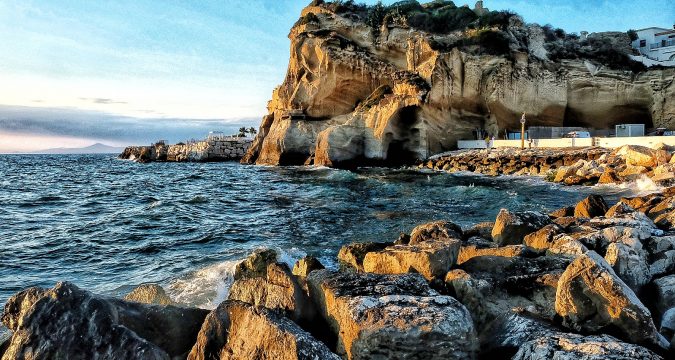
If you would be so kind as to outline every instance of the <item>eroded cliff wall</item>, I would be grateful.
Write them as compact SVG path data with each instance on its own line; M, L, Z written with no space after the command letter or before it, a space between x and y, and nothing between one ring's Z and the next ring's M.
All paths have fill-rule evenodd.
M508 54L490 55L451 45L468 37L482 35L476 30L463 30L442 34L425 32L402 25L387 23L376 31L361 18L352 14L332 11L325 6L309 6L303 10L301 20L290 30L290 59L286 79L274 92L258 135L241 162L251 164L282 165L310 164L332 166L345 166L375 163L404 163L452 149L458 139L471 138L473 131L479 128L498 136L508 129L518 129L521 114L526 112L529 126L586 126L596 128L610 128L619 123L642 123L657 127L675 127L675 69L652 70L636 73L625 70L612 70L600 63L577 59L553 62L548 59L541 28L535 25L524 25L519 17L511 18L507 26L499 31L511 41ZM293 116L289 110L302 110L303 116Z

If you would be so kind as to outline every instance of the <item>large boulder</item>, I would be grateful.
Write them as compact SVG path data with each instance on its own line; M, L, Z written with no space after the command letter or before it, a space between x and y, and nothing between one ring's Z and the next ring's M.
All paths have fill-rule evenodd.
M521 244L525 236L551 223L550 218L546 215L536 212L529 211L517 213L513 213L503 208L499 213L497 217L491 234L494 241L500 246Z
M50 290L31 288L16 295L8 300L1 320L14 333L2 359L28 358L39 359L74 358L151 359L184 358L190 350L202 323L208 312L204 310L130 303L118 299L96 296L69 283L60 283Z
M647 147L635 145L626 145L616 150L616 154L623 157L626 163L626 164L634 166L653 167L659 165L658 157L656 153L657 151L651 149ZM668 161L665 161L666 164ZM663 163L663 159L661 162Z
M466 308L452 297L442 296L430 289L423 277L417 274L397 275L385 275L350 273L319 270L311 273L308 277L308 282L312 295L337 338L337 352L349 359L395 358L406 359L473 359L477 345L477 341L471 316Z
M167 295L165 291L160 285L156 284L144 284L136 287L128 294L124 298L124 300L128 301L148 304L165 305L175 305L174 301Z
M544 252L552 246L554 241L555 237L563 232L564 230L562 227L556 224L550 224L524 237L523 244L529 248L537 252Z
M325 268L318 259L312 256L306 256L295 263L292 271L293 275L298 276L303 278L307 276L311 271L323 269Z
M592 250L578 256L567 268L558 282L555 305L555 310L562 317L564 325L578 331L598 332L604 329L614 329L627 341L638 343L649 343L667 348L667 344L657 331L649 311L640 301L635 294L616 274L609 264L599 255Z
M650 281L652 277L646 253L624 244L615 242L608 245L606 252L605 259L609 265L613 268L615 272L634 292L638 293L640 289Z
M384 250L374 252L370 252L365 255L363 262L363 268L365 272L384 274L402 274L412 272L419 273L429 280L443 277L456 262L461 245L461 241L456 239L440 239L436 240L429 240L413 245L397 245L385 248Z
M249 277L240 278L233 283L229 292L228 300L238 300L250 304L280 311L293 320L300 323L306 321L310 321L313 316L313 308L302 285L297 277L293 274L286 264L273 262L267 265L264 275L256 273L249 273Z
M367 253L382 250L393 244L390 243L381 243L369 242L367 243L354 243L343 246L339 251L338 256L338 260L343 267L349 268L360 272L364 272L363 265L363 261Z
M670 275L655 280L653 281L655 292L653 302L657 311L661 314L665 313L668 309L675 307L675 275Z
M486 246L488 247L477 245L463 245L460 250L457 260L457 264L459 265L475 257L490 256L507 257L509 258L523 255L526 249L524 245L510 245L502 247Z
M337 360L341 358L332 353L324 344L314 338L291 321L270 310L241 302L228 300L222 303L208 315L198 335L197 340L188 356L188 360L211 360L215 359L226 360L250 359L265 360L303 360L318 359Z
M243 278L265 277L268 265L277 261L278 253L272 249L257 249L243 261L236 266L234 275L234 279L237 280Z
M431 240L460 239L462 238L462 230L460 226L450 222L444 221L435 221L415 227L411 232L409 244L413 245L422 243L423 242Z
M577 204L574 211L574 216L577 217L593 218L599 216L604 216L607 212L609 208L605 201L603 197L598 195L591 195L586 198Z

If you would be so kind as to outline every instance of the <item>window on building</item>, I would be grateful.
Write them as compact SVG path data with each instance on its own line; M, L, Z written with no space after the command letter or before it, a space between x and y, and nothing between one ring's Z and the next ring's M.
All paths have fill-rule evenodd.
M646 47L646 40L640 40L640 47Z
M667 45L667 42L664 38L661 42L661 46L664 47L668 46Z

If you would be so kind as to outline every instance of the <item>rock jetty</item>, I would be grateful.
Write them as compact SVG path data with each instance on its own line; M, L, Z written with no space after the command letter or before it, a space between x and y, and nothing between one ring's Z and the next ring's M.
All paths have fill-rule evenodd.
M250 146L253 140L246 138L229 138L227 139L212 139L184 144L168 145L164 143L157 143L150 146L135 146L127 147L118 158L122 159L131 160L143 163L152 162L205 162L228 161L239 161L244 155Z
M568 185L620 184L648 178L658 185L669 186L675 184L675 148L660 143L654 148L635 145L626 145L616 149L609 149L597 147L548 149L540 148L522 150L517 148L501 148L477 150L458 151L433 157L419 164L418 168L450 172L467 171L493 176L502 175L521 175L544 176L547 180Z
M158 285L141 285L122 300L93 294L68 283L58 283L53 289L29 288L8 300L1 319L12 335L0 347L0 359L109 358L142 359L444 359L667 359L675 357L675 187L654 194L623 199L610 205L600 196L592 195L578 203L549 213L500 211L494 222L463 228L447 220L422 224L391 242L346 244L338 254L339 269L327 269L314 257L301 258L292 269L271 249L258 249L236 267L229 298L212 311L177 307Z

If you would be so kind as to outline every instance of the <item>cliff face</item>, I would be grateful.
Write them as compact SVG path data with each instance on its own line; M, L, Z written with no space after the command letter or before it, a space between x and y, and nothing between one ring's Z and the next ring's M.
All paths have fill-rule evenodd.
M549 60L542 27L524 25L518 17L513 17L500 32L510 41L508 55L491 55L452 45L471 36L480 35L480 30L456 31L442 34L425 32L394 23L385 23L376 31L361 17L348 13L338 13L325 6L309 6L303 10L301 19L288 34L291 42L289 67L285 81L274 92L256 139L241 162L251 164L284 165L309 164L332 166L377 163L403 163L452 149L458 139L470 138L477 127L502 136L506 129L520 129L519 119L523 112L527 114L528 126L587 126L595 128L610 128L619 123L644 123L650 126L675 128L675 69L653 70L635 74L631 71L611 70L601 64L584 60L566 60L555 62ZM304 116L293 116L288 110L303 109Z

